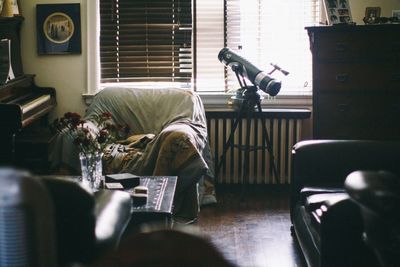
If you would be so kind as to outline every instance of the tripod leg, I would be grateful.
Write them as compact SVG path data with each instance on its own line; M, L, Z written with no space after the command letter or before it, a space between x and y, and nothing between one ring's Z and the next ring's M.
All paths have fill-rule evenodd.
M216 176L218 177L223 162L225 162L226 156L226 154L229 148L232 146L234 137L235 130L236 130L238 125L241 118L241 115L245 108L245 103L243 103L247 101L244 101L241 105L236 117L232 128L231 129L228 139L224 145L223 153L222 154L218 163L215 173Z
M249 175L250 155L250 143L251 127L252 121L251 112L249 111L247 112L246 121L246 137L244 151L244 158L242 171L241 176L241 194L240 198L242 202L245 198L246 177L249 179Z
M264 120L262 120L262 125L263 135L264 135L267 147L267 151L269 152L270 156L270 165L272 166L273 176L274 176L273 178L275 181L275 183L277 178L278 180L278 174L277 169L275 163L275 159L274 157L272 144L270 140L268 132ZM259 113L262 114L262 110L260 102L258 103L257 104L257 108Z

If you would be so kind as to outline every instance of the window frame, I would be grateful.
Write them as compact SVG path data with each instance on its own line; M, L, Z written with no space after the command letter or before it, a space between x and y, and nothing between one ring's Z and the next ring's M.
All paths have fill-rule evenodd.
M100 74L99 67L100 69L99 54L99 0L92 0L87 2L87 71L86 92L83 92L83 97L86 103L90 104L92 97L103 88L100 83ZM311 109L312 105L312 94L308 95L279 95L272 99L267 98L262 101L262 106L270 108L307 108ZM221 92L216 93L212 92L197 92L200 96L206 108L227 108L227 105L230 99L233 94ZM196 49L194 43L194 52ZM193 62L195 62L195 58L194 56ZM193 31L195 34L195 27Z

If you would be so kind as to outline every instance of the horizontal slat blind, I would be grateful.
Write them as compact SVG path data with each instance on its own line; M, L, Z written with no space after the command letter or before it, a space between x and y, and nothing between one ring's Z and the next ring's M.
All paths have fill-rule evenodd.
M207 91L222 92L225 90L224 79L224 65L219 62L217 58L218 53L224 46L224 2L221 0L196 0L196 73L196 91Z
M100 0L100 52L101 74L101 83L130 82L170 82L187 83L191 81L192 73L192 11L191 0L112 0Z
M276 78L282 80L282 85L281 94L294 94L299 95L311 93L311 54L309 48L309 41L304 26L314 25L318 22L319 16L319 0L300 0L296 1L288 0L226 0L225 18L225 30L226 46L230 48L247 59L262 70L268 72L272 70L270 63L277 64L284 69L290 72L289 76L284 76L276 71L272 76ZM226 69L226 74L228 90L235 89L239 87L236 77L230 69Z

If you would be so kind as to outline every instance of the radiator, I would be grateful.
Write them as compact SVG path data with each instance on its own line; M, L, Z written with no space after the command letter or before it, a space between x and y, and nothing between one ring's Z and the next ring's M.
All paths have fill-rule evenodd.
M249 152L249 168L247 173L242 176L244 159L245 152L236 147L245 145L248 119L240 119L239 124L234 133L234 146L230 146L226 154L225 160L221 164L220 172L216 176L218 184L237 184L241 183L252 184L289 184L291 175L291 154L292 146L301 139L302 116L293 117L293 113L290 113L291 116L287 116L266 114L251 119L250 136L250 146L260 148ZM228 139L235 120L235 113L227 114L229 113L208 112L207 121L208 131L211 149L215 164L215 168L216 172L223 151L224 145ZM265 136L263 133L262 123L266 123L265 124L272 148L267 148ZM276 170L276 176L274 174L271 153L272 153Z

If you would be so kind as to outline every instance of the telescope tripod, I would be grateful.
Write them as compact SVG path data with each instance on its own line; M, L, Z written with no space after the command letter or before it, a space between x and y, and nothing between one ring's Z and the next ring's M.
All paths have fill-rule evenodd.
M256 113L262 114L261 101L262 98L257 91L258 90L256 86L252 86L250 87L246 86L242 98L232 97L241 101L241 104L236 116L227 141L224 145L223 152L218 163L216 174L218 176L223 163L225 162L227 152L229 148L234 147L244 152L244 157L243 166L241 174L241 181L242 187L241 198L244 196L245 176L249 174L249 164L250 152L259 150L260 149L266 149L270 155L270 164L272 168L274 179L277 179L278 176L273 153L272 144L265 124L265 120L261 120L263 136L265 139L265 146L250 146L250 139L251 125ZM237 145L233 144L235 132L239 123L244 118L246 118L246 139L244 145Z

